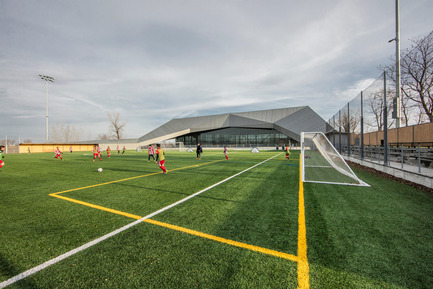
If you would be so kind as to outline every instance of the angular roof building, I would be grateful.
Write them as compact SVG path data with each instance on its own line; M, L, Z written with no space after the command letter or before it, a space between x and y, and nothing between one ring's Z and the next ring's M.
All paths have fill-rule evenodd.
M175 138L177 142L182 142L186 145L195 145L200 142L204 146L216 146L249 147L255 146L266 147L270 147L281 146L285 144L295 144L300 142L300 133L304 131L327 132L330 128L326 121L324 120L308 106L235 113L234 113L174 119L166 123L138 139L140 145L153 144Z

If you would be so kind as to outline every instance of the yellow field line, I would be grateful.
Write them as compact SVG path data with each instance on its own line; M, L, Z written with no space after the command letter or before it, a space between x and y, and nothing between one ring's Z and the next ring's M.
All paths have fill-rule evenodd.
M59 194L85 189L101 186L114 183L126 181L139 178L160 174L160 172L156 172L154 173L150 173L145 175L141 175L133 177L118 180L102 183L97 184L78 188L72 189L67 190L49 194L51 196L55 196ZM183 169L190 168L217 162L224 161L222 160L218 160L216 161L208 162L196 165L193 165L179 168L171 169L170 171L182 170Z
M237 247L244 248L250 250L277 257L290 260L295 262L299 262L299 257L289 254L269 249L248 244L219 237L201 232L174 225L169 224L150 219L146 219L142 222L145 222L160 226L179 231L204 238L212 240Z
M140 178L153 175L159 174L161 173L152 173L144 175L143 175L127 178L113 181L91 185L83 187L72 189L62 191L50 194L48 195L52 196L56 196L56 195L68 192L76 191L91 188L101 186L114 183L121 182L134 179Z
M299 262L299 257L289 254L269 249L248 244L212 235L197 231L174 225L150 219L146 219L142 221L152 224L160 226L174 230L182 232L200 237L212 240L237 247L246 249L281 258L290 260L295 262ZM143 217L140 216L112 209L97 205L82 201L59 195L51 194L49 195L51 196L75 203L79 204L104 211L116 214L139 220Z
M54 194L50 194L50 196L51 196L68 201L86 206L97 209L116 214L125 216L130 218L137 219L141 219L142 217L140 216L124 212L108 208L93 204L75 199L59 195Z
M299 204L298 227L298 266L297 270L298 280L298 288L303 289L309 289L309 266L307 256L307 249L306 226L305 216L304 197L304 193L303 186L302 177L301 158L299 168L300 168L299 175Z

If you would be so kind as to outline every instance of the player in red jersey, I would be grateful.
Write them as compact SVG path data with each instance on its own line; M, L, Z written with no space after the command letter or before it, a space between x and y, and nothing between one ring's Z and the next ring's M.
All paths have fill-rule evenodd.
M165 167L165 162L164 151L160 146L160 144L157 144L156 157L155 163L156 162L157 162L159 167L163 170L163 174L167 174L167 171Z
M62 161L63 160L61 155L62 153L59 148L58 146L55 151L55 155L54 158L58 159L59 157Z
M224 147L224 152L226 159L227 161L228 159L227 149L225 145Z
M109 145L106 150L107 154L107 157L110 158L111 154L111 149Z
M149 163L151 156L155 162L155 156L154 158L155 151L153 146L151 145L149 145L148 150L148 161Z
M94 145L93 149L93 153L94 157L93 158L93 162L94 162L96 157L97 157L101 160L99 161L102 161L100 154L100 147L95 145Z

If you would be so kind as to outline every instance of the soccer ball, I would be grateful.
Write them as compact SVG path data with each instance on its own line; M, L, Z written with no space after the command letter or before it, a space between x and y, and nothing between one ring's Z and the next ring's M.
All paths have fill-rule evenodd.
M102 168L98 168L98 172L102 172L104 170Z

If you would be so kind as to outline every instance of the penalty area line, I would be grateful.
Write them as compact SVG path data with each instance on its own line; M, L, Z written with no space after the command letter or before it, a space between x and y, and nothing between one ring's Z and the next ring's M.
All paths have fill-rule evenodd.
M71 256L95 245L120 233L134 226L143 222L144 220L152 218L156 215L174 207L194 197L219 185L248 171L276 157L281 154L278 154L244 170L215 184L208 187L187 197L176 202L139 219L118 229L96 239L56 257L45 262L28 270L0 283L0 289L10 285L31 275L40 271L65 259Z

